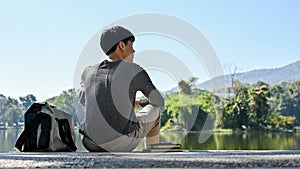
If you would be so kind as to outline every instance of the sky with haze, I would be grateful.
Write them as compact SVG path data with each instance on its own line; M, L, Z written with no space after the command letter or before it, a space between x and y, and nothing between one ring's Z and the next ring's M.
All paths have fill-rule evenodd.
M300 60L300 0L247 0L243 1L237 0L220 1L214 0L203 1L199 0L185 1L181 0L163 1L154 0L145 2L136 0L95 1L51 0L47 1L29 0L24 1L18 0L1 0L0 5L0 79L0 94L16 98L30 94L35 95L39 101L58 95L63 91L73 87L74 74L79 56L87 43L99 30L115 21L128 16L146 13L158 13L170 15L181 19L197 28L207 39L213 47L226 74L229 66L235 65L239 73L255 69L280 67ZM160 49L174 54L179 58L188 61L192 54L184 52L185 48L175 43L178 47L170 46L175 41L165 37L148 36L137 36L134 46L137 52L146 49ZM158 89L164 91L174 87L176 82L168 79L168 75L160 72L150 71L150 75ZM198 70L196 63L190 63L192 74L198 78L198 83L209 79L205 72L205 67L200 62Z

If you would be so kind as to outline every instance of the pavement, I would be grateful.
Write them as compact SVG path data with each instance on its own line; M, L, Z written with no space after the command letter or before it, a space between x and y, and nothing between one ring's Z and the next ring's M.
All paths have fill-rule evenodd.
M247 150L239 151L231 151L216 150L212 151L189 151L179 152L157 153L143 153L139 152L127 153L101 153L79 152L65 153L67 152L46 152L24 153L13 151L0 153L0 168L300 168L300 151L251 151Z

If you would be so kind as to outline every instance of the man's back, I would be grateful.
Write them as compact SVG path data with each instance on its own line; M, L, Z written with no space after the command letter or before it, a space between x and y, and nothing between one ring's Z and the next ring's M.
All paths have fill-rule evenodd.
M134 111L135 96L137 91L142 91L147 98L152 94L153 99L149 98L151 103L159 106L163 105L163 99L152 83L144 69L133 63L130 63L119 60L114 62L110 62L106 60L101 63L86 68L82 75L82 79L85 88L86 102L86 117L83 129L87 134L90 137L98 144L108 142L123 135L130 133L138 127L138 125Z
M135 51L133 45L135 38L133 34L126 28L119 26L115 26L101 32L100 45L102 49L109 58L110 62L106 60L99 64L86 68L82 75L82 90L80 93L80 103L86 106L86 112L80 124L81 131L84 136L82 141L84 146L90 151L131 151L138 146L142 138L146 138L146 145L159 143L160 123L160 118L159 107L164 106L164 99L152 83L146 71L139 66L133 63L134 55ZM135 102L135 96L137 91L141 91L149 100L149 104L145 105L138 113L134 112Z

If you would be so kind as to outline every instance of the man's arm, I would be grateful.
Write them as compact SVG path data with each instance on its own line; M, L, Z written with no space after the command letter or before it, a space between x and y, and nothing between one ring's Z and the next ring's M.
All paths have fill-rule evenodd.
M161 107L162 106L164 106L164 99L160 93L157 89L153 89L149 94L149 96L147 96L149 100L149 103L153 105Z
M160 93L153 84L150 78L144 69L143 71L139 72L139 73L137 76L137 82L140 87L141 92L148 98L149 102L149 104L151 104L159 107L164 106L164 99Z

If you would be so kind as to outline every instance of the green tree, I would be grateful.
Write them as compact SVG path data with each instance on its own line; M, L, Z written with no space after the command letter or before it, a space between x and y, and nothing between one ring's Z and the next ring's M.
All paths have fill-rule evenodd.
M20 100L25 109L27 110L29 106L33 103L37 101L35 96L31 94L29 94L24 97L19 97Z
M181 94L191 95L193 91L194 88L196 88L196 85L195 84L198 79L199 78L194 77L190 77L188 81L180 80L178 83L179 90Z
M272 96L271 111L280 115L285 116L295 117L294 119L295 125L300 125L300 96L299 86L300 84L300 79L299 79L291 83L283 82L279 83L281 84L275 85L273 86L270 91Z
M267 85L263 85L261 86L252 88L249 93L250 100L249 107L249 116L251 124L251 127L255 129L266 129L267 127L267 120L269 117L269 109L270 107L268 103L269 94L268 87Z
M6 119L7 117L7 123L8 121L9 125L11 125L15 123L16 124L18 124L18 122L24 121L23 118L23 109L19 106L11 106L13 107L9 108L5 114Z
M179 93L173 93L169 95L167 95L165 102L165 106L164 110L162 114L162 130L165 130L170 129L170 128L175 126L176 125L178 116L180 112L180 107L181 102Z
M10 125L14 124L14 123L18 124L18 122L23 121L23 113L24 109L22 105L21 106L17 100L10 97L7 98L3 95L1 95L0 104L1 112L0 117L0 121L6 123L6 122Z
M192 130L200 131L203 127L204 125L207 121L212 122L214 123L208 128L214 128L217 126L219 126L219 120L217 117L219 113L223 113L222 112L218 112L218 108L220 101L219 97L216 96L212 93L208 91L202 90L199 95L198 98L197 113L196 122L195 122L193 127Z
M191 130L200 131L203 127L207 118L214 120L216 117L216 110L217 110L214 106L214 104L219 102L218 98L211 93L207 91L196 89L192 89L193 84L196 79L192 77L188 82L180 80L179 85L182 91L178 93L173 93L167 96L165 103L165 108L162 115L162 130L170 129L179 130Z
M270 107L270 111L274 113L279 113L281 111L281 107L280 107L282 100L282 98L285 94L286 93L284 88L281 85L277 84L272 87L271 86L270 93L271 98Z
M188 95L192 94L192 90L190 84L189 84L185 81L184 80L180 80L178 83L180 93Z
M292 116L295 116L297 120L296 119L296 124L299 125L300 125L300 79L297 80L290 84L288 86L290 97L290 103L289 103L291 108L288 110L291 112L287 113Z
M75 90L76 89L68 89L70 90L62 91L62 93L60 95L46 100L46 102L47 102L55 106L60 109L61 109L70 114L73 115L74 119L74 124L77 124L78 122L77 116L76 113L76 105L78 101L78 96Z
M0 116L4 116L3 115L5 112L5 107L7 100L7 99L4 95L0 94Z
M224 124L225 128L242 129L248 128L249 126L249 119L248 115L249 107L249 93L248 95L249 88L245 87L241 82L237 81L235 81L233 85L234 87L234 91L233 89L234 94L233 97L228 98L226 102L225 103L225 110L224 119L225 117Z

